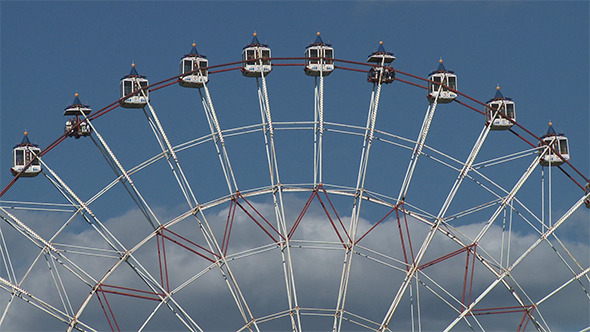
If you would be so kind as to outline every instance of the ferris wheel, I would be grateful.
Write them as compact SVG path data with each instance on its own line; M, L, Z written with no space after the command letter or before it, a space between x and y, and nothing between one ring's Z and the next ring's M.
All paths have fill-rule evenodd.
M216 65L195 48L180 58L180 74L153 84L135 66L119 82L120 99L94 112L77 94L63 112L67 119L62 136L44 147L31 143L28 134L13 150L12 180L0 194L1 304L0 327L16 331L34 320L49 330L112 331L128 330L251 331L280 330L384 331L403 330L579 330L588 328L587 308L590 303L590 270L586 248L570 238L573 229L587 223L586 208L590 208L590 180L571 164L568 138L550 126L540 138L524 126L527 114L516 114L516 102L497 89L485 104L459 90L459 74L447 69L441 58L436 69L425 78L393 68L396 57L381 44L364 62L341 59L319 33L301 57L272 57L270 46L260 42L257 35L242 50L240 61ZM222 87L211 83L224 75L253 86L251 97L215 98ZM69 153L80 143L94 148L83 174L98 174L90 181L72 176L78 156ZM110 120L117 111L136 118L125 134L136 137L131 141L109 140L118 130ZM275 100L271 91L280 84L309 97ZM338 107L353 107L361 123L339 121ZM179 107L191 111L180 123L165 122L163 113L180 112ZM357 93L339 105L330 86ZM182 103L177 107L164 107L157 99L166 92ZM206 124L191 131L179 130L193 121ZM412 127L403 114L422 119ZM261 115L257 121L243 122L249 115ZM460 126L472 128L458 133L452 129Z

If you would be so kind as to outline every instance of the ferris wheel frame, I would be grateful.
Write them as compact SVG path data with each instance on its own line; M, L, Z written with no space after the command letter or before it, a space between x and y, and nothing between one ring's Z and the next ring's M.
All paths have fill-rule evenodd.
M502 271L498 271L497 263L477 251L477 244L487 230L506 208L517 202L516 194L540 163L545 154L552 153L574 172L574 176L557 166L583 192L588 179L550 145L498 109L493 115L509 121L525 134L507 129L531 148L517 157L535 155L534 159L516 184L509 191L489 180L490 187L495 185L502 195L484 186L498 197L491 205L496 209L478 236L469 243L465 243L454 233L445 220L446 214L462 182L473 174L483 175L476 168L475 160L490 130L489 122L485 122L482 131L466 161L460 161L425 144L439 98L431 98L417 140L408 140L375 128L382 85L392 82L374 79L366 127L325 122L323 108L324 74L321 70L315 75L314 104L314 120L307 122L273 122L265 74L249 75L256 79L261 117L261 124L222 130L206 83L197 87L211 132L191 142L176 146L172 145L152 105L146 100L143 110L162 152L130 169L125 169L92 122L115 109L131 97L141 95L147 100L147 93L180 83L184 75L198 75L205 69L208 75L242 69L245 60L204 68L174 76L132 92L92 114L81 114L91 128L91 137L115 173L116 178L89 200L83 201L41 158L66 139L71 133L65 133L37 155L47 173L47 177L84 217L121 257L99 280L95 280L90 293L73 314L63 312L43 302L19 287L15 274L11 280L2 279L2 287L16 296L26 298L44 311L68 324L68 329L93 329L79 320L89 302L96 297L100 301L111 329L117 330L116 317L107 304L106 294L116 294L130 297L155 299L159 303L152 315L162 306L168 306L189 330L203 330L173 297L174 292L165 286L162 271L160 282L144 270L132 254L153 238L163 245L164 240L181 242L198 256L210 262L208 270L220 270L245 323L239 330L259 330L258 324L282 317L289 317L293 331L303 330L301 316L321 314L334 317L332 329L339 332L344 321L354 321L359 326L379 331L388 330L393 315L413 282L420 283L423 269L460 254L466 254L471 265L477 260L496 276L493 283L471 302L468 275L473 281L473 270L467 262L463 290L463 299L454 298L460 304L457 316L445 329L449 330L468 317L477 322L477 315L519 312L523 314L519 329L531 321L538 330L545 330L543 319L534 317L535 308L551 295L528 305L506 279L510 279L510 271L541 243L547 240L590 196L587 192L564 214L556 221L544 226L541 234L525 253ZM323 196L327 205L331 195L343 195L354 200L348 229L338 217L329 221L340 238L339 243L325 243L321 245L342 247L344 258L336 308L305 308L299 306L291 251L297 241L291 238L305 212L305 208L295 223L289 227L286 220L283 195L292 192L311 193L308 203ZM231 235L230 216L221 243L208 224L204 211L229 202L232 209L239 208L252 214L251 219L274 241L270 246L255 249L261 252L275 248L281 252L289 309L261 317L252 313L231 269L229 260L249 256L253 252L245 252L230 256L227 251ZM372 321L345 310L353 257L366 249L358 243L393 212L397 215L405 261L398 262L405 277L382 322ZM131 248L124 247L94 214L88 205L120 182L155 231ZM160 222L130 176L163 158L168 163L189 208L185 213L167 222ZM215 145L228 190L228 195L207 203L197 201L177 156L177 152L205 143ZM275 132L289 128L306 128L314 133L314 167L313 182L306 184L285 184L280 181L274 136ZM241 191L238 186L225 145L227 137L263 132L270 182L269 186ZM458 175L440 211L434 215L404 202L419 158L427 157L455 170ZM323 134L329 131L362 137L363 141L356 187L345 187L323 183ZM372 144L377 140L413 151L398 197L387 196L364 189ZM427 90L429 85L438 84L440 90L451 91L467 101L456 99L452 101L485 116L489 106L446 85L388 67L397 76L394 80ZM111 274L123 263L130 265L143 279L151 290L123 289L106 283ZM42 245L56 261L68 261L61 251L2 207L2 218L28 238ZM367 232L357 235L361 207L366 201L387 206L391 210ZM490 291L500 284L507 288L519 305L515 307L475 308ZM407 228L407 215L431 228L419 250L413 254L412 245L404 241L403 222ZM167 229L186 218L194 218L208 241L205 247ZM424 261L424 255L436 234L443 234L460 246L458 250L431 261ZM249 200L259 195L270 195L273 201L276 227L263 216ZM384 68L384 62L378 65L332 58L336 69L368 74L371 68ZM309 58L257 58L260 70L269 70L261 65L271 62L273 66L304 66L304 63L275 64L282 61L303 61ZM554 291L582 278L588 278L589 267L578 272ZM20 177L23 170L0 193L1 198ZM339 215L333 206L324 210L327 216ZM320 245L302 242L298 245ZM149 316L141 329L151 320Z

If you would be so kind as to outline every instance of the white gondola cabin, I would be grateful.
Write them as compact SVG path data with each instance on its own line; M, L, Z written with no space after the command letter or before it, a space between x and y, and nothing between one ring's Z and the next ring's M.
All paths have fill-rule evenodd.
M75 92L75 97L73 102L65 108L64 115L67 116L74 116L67 119L65 125L64 132L66 136L71 137L79 138L83 136L88 136L92 133L91 127L85 118L87 116L92 112L88 105L82 104L79 98L79 94Z
M548 130L546 134L541 137L542 142L539 143L539 153L543 153L544 149L547 145L551 146L553 150L550 149L540 160L540 164L543 166L557 166L562 164L566 161L570 159L569 152L568 140L566 136L562 133L557 134L553 128L550 121ZM558 154L553 151L554 149Z
M512 127L515 120L515 105L513 101L509 98L504 97L500 91L499 85L496 89L496 93L494 97L486 102L487 106L485 111L486 117L486 122L491 126L490 129L493 130L506 130ZM496 112L500 112L501 113L496 115ZM501 115L505 115L505 117Z
M377 51L372 53L368 58L367 62L377 64L369 70L367 81L373 83L378 83L378 82L387 84L392 83L395 79L395 73L392 68L390 64L396 59L392 52L386 52L383 46L383 42L381 40L380 45Z
M143 108L149 101L149 93L146 87L150 84L144 75L139 75L135 68L135 64L133 62L130 74L123 77L120 82L120 96L121 98L119 102L122 107L127 108Z
M457 93L450 90L457 90L457 77L453 71L449 71L444 67L442 58L440 59L438 69L429 74L428 90L429 92L428 97L431 103L435 100L439 103L450 103L457 97Z
M184 55L180 62L180 74L184 76L179 77L179 84L184 87L193 88L199 88L208 83L208 61L205 55L201 55L197 52L196 43L192 43L192 48L190 53Z
M328 76L334 69L334 50L330 44L324 43L318 31L315 42L311 44L306 48L305 55L305 65L304 70L307 75L312 76Z
M13 164L11 168L11 173L15 176L20 173L20 177L33 177L38 175L42 171L42 167L40 161L37 156L41 153L41 149L35 144L30 143L27 132L25 132L24 137L21 143L16 145L13 149ZM25 169L28 164L30 166Z
M256 33L254 33L251 43L244 47L242 53L242 75L249 77L259 77L268 75L272 71L271 56L271 51L267 44L261 44L258 39Z

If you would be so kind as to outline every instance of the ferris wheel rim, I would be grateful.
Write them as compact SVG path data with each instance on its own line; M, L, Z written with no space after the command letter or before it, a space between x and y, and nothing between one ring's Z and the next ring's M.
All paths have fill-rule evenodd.
M577 174L582 178L584 184L580 184L579 182L562 170L568 177L572 181L583 191L585 190L585 184L590 183L590 177L584 175L558 152L551 146L544 142L542 138L536 135L514 119L511 119L503 115L508 121L524 130L526 134L550 148L556 156L557 156ZM122 100L137 93L139 91L134 91L128 95L123 96L110 104L87 116L88 121L92 121L102 116L119 107ZM151 92L176 84L180 81L180 78L188 74L184 73L148 85L144 88ZM241 60L210 66L205 69L209 69L224 68L219 70L209 72L209 74L213 74L239 70L242 66L225 68L224 67L232 66L245 63L245 60ZM48 146L41 150L40 157L44 156L48 152L67 138L67 133L64 133ZM445 86L449 90L485 108L490 108L487 104L462 92L450 88ZM374 67L375 65L363 62L334 58L333 62L340 62L367 67ZM411 74L407 72L391 68L395 72L416 79L423 82L429 82L436 83L417 75ZM0 199L9 189L20 177L24 170L14 176L14 178L0 192ZM310 58L302 57L273 57L268 60L304 60ZM485 112L478 109L465 103L455 99L457 103L480 114L485 115ZM396 78L396 80L411 86L427 89L427 87L408 81L402 79ZM518 138L532 147L536 147L536 145L520 135L509 129ZM367 73L366 70L335 66L339 69ZM282 64L282 66L304 66L303 63Z

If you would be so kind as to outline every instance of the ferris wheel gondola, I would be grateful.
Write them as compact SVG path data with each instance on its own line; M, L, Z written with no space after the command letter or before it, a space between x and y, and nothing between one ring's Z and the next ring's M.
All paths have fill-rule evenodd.
M149 82L144 75L139 75L135 67L135 63L133 63L130 73L122 78L120 82L120 94L121 100L119 101L121 106L125 108L141 108L147 105L149 101L149 93L146 88L149 84ZM134 92L134 95L128 96Z
M35 177L43 170L38 156L41 151L37 144L32 144L28 137L28 132L25 131L24 136L20 144L15 145L13 149L13 163L11 169L11 173L15 176L20 173L20 177ZM26 168L27 164L30 167Z
M242 75L249 77L259 77L262 75L266 76L272 71L271 56L271 51L267 44L260 43L257 37L257 33L254 33L251 43L244 47L242 53Z
M487 106L485 111L486 115L486 121L491 125L490 130L506 130L512 127L515 120L515 103L509 98L504 97L500 91L500 87L497 85L495 97L491 99L486 102ZM494 114L497 112L502 112L506 117Z
M453 71L447 70L443 64L443 60L440 58L438 68L429 74L428 81L429 79L428 88L429 93L428 98L432 103L435 99L439 103L450 103L457 97L457 93L452 90L457 90L457 77Z
M558 166L562 164L566 161L570 159L568 141L567 137L562 133L556 133L550 121L549 126L546 134L541 137L542 142L539 143L539 147L541 148L548 145L554 149L559 155L555 154L554 151L550 149L540 160L540 164L543 166ZM544 149L540 149L538 153L542 153Z
M179 77L179 85L190 88L198 88L203 86L208 83L208 61L205 55L199 54L196 48L196 43L193 43L190 53L184 55L180 62L180 74L185 76Z
M328 76L334 69L334 49L330 46L332 44L324 43L320 36L320 32L317 32L317 36L315 42L311 44L306 48L305 55L305 73L310 76Z
M378 82L386 84L392 83L395 79L395 73L393 69L390 64L396 59L392 52L387 52L383 46L383 42L380 40L380 45L377 51L372 53L368 58L367 62L376 64L370 69L367 78L368 82L374 83Z
M71 137L79 138L83 136L89 136L92 131L91 127L88 123L89 119L81 119L81 117L84 118L92 112L91 108L86 104L82 104L79 98L79 94L75 92L75 98L71 105L66 107L64 112L64 116L75 116L72 118L68 118L65 124L64 132L66 136Z

